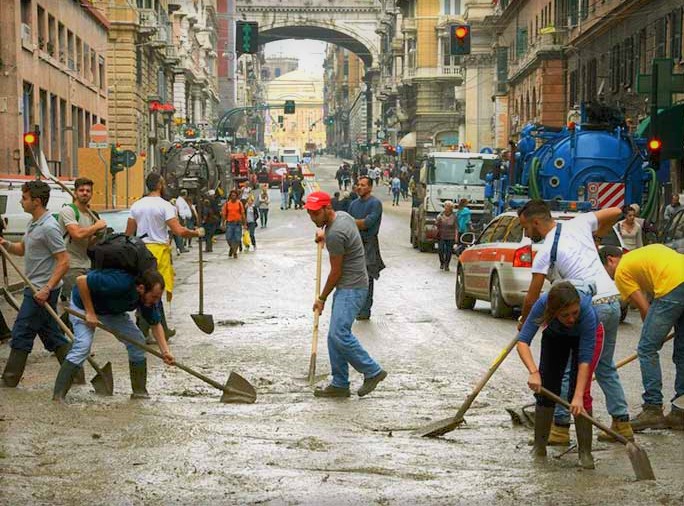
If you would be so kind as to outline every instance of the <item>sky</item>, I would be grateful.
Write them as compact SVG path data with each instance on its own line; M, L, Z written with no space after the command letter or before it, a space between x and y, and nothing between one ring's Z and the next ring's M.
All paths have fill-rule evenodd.
M321 41L309 40L300 40L291 39L269 43L265 45L265 54L267 57L272 56L278 56L297 57L299 60L299 68L315 75L323 75L323 65L326 43Z

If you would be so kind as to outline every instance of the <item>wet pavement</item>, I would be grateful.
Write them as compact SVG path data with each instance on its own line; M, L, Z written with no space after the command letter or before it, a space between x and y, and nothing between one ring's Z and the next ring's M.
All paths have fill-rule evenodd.
M177 289L169 317L179 334L170 343L176 359L223 383L234 369L257 388L258 398L254 405L220 404L220 391L150 356L149 401L131 401L125 348L105 333L98 333L93 350L99 362L112 361L115 378L115 396L97 397L89 386L73 386L66 407L49 401L58 363L37 343L18 389L0 389L0 504L484 504L684 504L684 432L654 431L639 435L637 441L649 454L658 482L636 482L623 446L595 442L596 471L579 470L574 452L558 457L563 450L552 448L545 464L534 463L528 455L530 430L513 426L505 407L521 407L531 401L524 369L514 352L487 385L467 415L467 423L439 440L410 436L410 430L453 413L515 332L515 320L493 320L487 303L478 303L474 311L457 311L454 302L455 272L439 272L437 255L417 253L409 244L410 202L390 207L386 188L375 193L387 202L380 237L386 267L377 286L372 320L355 324L354 332L390 375L369 397L338 400L315 399L306 381L311 341L315 264L314 228L305 211L279 211L277 190L271 190L272 202L268 228L257 230L257 249L229 260L223 238L218 238L214 252L205 255L205 312L214 316L217 331L207 336L196 329L189 315L198 311L197 247L177 260ZM627 356L635 349L641 322L633 311L620 328L616 358ZM638 412L641 391L638 364L634 363L620 370L632 413ZM322 189L333 190L332 176L340 160L325 157L315 171ZM318 373L329 371L325 338L330 308L326 308L320 323ZM669 342L661 352L666 398L672 394L673 369ZM596 388L595 414L609 423L601 392ZM0 346L0 362L3 366L9 352L7 344ZM352 389L357 390L363 378L352 372ZM329 263L324 253L324 277Z

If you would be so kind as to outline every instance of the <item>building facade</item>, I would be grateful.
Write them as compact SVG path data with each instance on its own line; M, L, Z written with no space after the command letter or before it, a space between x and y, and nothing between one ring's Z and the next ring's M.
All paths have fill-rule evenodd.
M270 56L265 58L261 66L261 79L263 82L278 78L282 75L299 69L299 61L297 57L275 56Z
M107 37L109 23L105 15L88 2L41 2L34 0L8 0L3 2L0 11L0 31L3 41L0 51L2 70L0 74L0 136L3 140L0 155L0 174L27 174L22 134L39 126L41 147L54 174L73 177L78 175L78 148L88 147L90 126L97 123L108 123L107 77L108 69Z

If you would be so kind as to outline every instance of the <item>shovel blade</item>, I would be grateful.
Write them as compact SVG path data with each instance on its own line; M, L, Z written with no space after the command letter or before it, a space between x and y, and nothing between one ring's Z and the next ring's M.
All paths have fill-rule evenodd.
M684 395L682 395L674 400L671 404L681 410L684 410Z
M232 371L224 387L221 402L226 403L242 403L251 404L256 401L257 395L255 388L244 378L235 372Z
M463 418L451 417L442 419L415 430L412 434L422 437L438 437L454 430L464 422Z
M204 314L192 314L191 317L198 328L203 332L207 334L213 334L215 327L213 317L212 315Z
M637 479L638 481L647 480L655 480L656 478L649 459L647 453L635 443L629 442L626 446L627 452Z
M91 383L97 395L109 396L113 396L113 378L111 364L108 361L92 379Z

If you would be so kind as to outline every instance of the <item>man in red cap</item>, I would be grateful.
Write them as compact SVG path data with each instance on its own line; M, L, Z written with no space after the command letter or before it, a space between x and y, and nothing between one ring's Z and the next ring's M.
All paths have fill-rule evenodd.
M330 272L318 299L314 303L313 310L322 313L328 296L334 291L328 335L328 349L332 372L332 381L326 388L314 390L315 397L349 397L349 364L364 376L363 384L357 393L361 397L371 393L387 374L369 355L351 331L352 324L358 315L366 300L368 292L368 278L363 244L355 220L348 213L333 210L330 195L321 191L309 194L304 206L313 222L325 230L317 232L316 241L325 241L330 260Z

